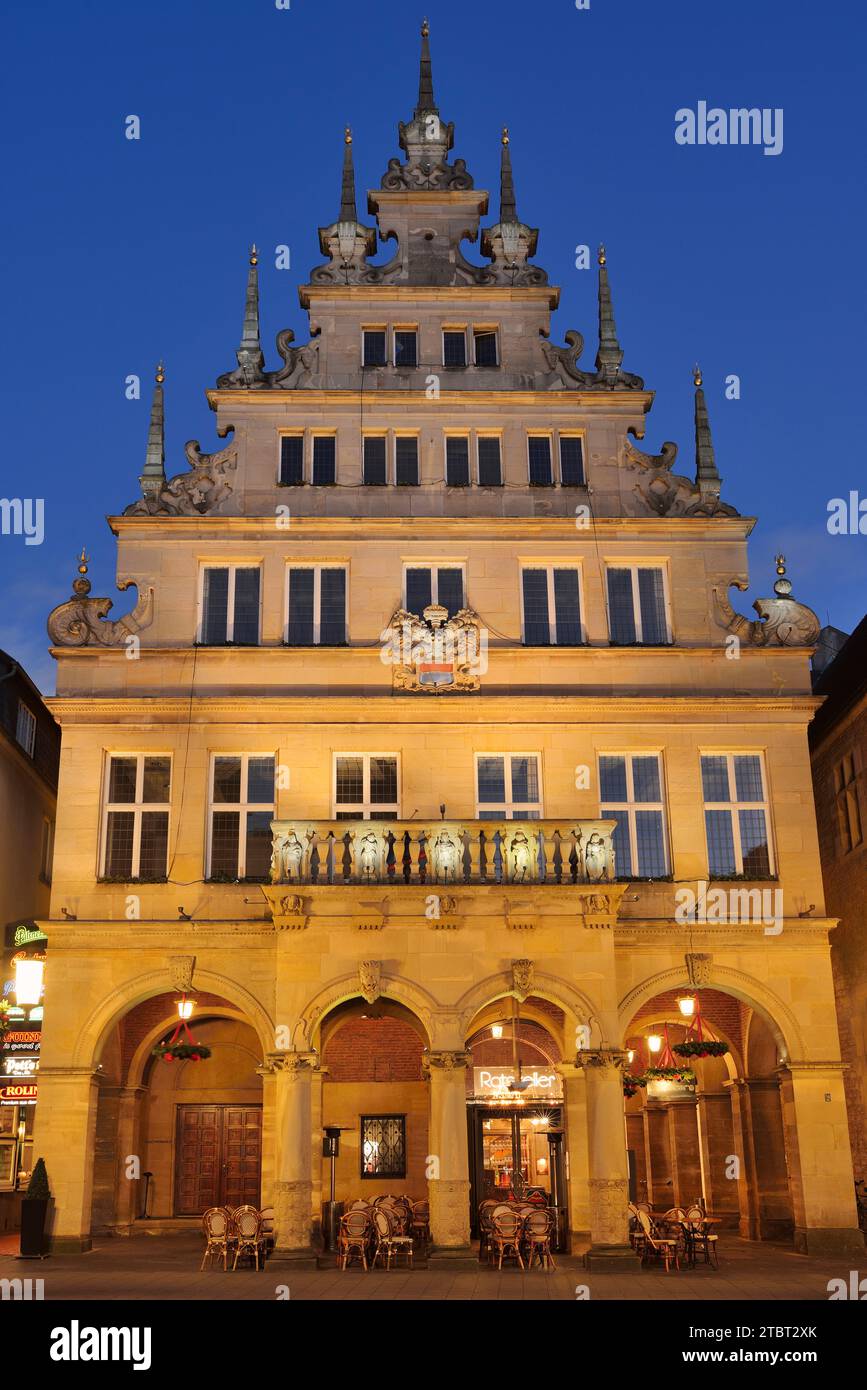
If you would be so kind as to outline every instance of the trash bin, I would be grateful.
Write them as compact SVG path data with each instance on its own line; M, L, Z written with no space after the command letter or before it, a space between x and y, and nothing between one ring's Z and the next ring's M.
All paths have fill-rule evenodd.
M340 1221L344 1213L345 1203L337 1200L324 1202L322 1209L322 1231L323 1247L326 1252L336 1253L338 1248L338 1240Z

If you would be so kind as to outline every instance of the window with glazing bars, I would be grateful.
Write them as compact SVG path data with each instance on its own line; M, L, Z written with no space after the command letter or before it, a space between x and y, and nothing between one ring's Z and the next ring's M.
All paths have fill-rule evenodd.
M384 367L387 362L387 333L385 329L364 329L363 334L363 366L368 367Z
M476 757L477 793L476 816L479 820L493 819L539 819L541 814L541 798L537 755L504 755L484 754Z
M312 483L317 486L333 486L336 482L336 438L332 435L316 435L313 439L313 450Z
M209 814L210 838L207 877L217 880L248 879L265 882L269 878L272 849L270 824L274 816L275 761L273 756L255 754L215 755L212 765Z
M406 1178L406 1115L392 1115L361 1116L361 1178Z
M363 483L367 486L384 486L387 481L386 457L387 441L385 436L365 436L363 440Z
M16 729L16 741L29 757L34 757L37 724L36 717L25 702L19 700L17 708Z
M417 436L410 436L398 435L395 440L395 481L397 486L419 486L419 444Z
M469 438L465 436L448 436L446 440L446 485L452 487L467 487L470 482L469 459Z
M344 567L312 566L290 566L288 570L288 586L286 644L292 646L336 646L346 644L346 571Z
M203 645L223 645L228 644L257 645L259 641L260 572L259 567L232 566L206 566L203 571L202 590L202 615L199 640Z
M767 878L774 874L774 865L770 834L770 817L762 755L758 754L723 754L702 754L701 766L709 874L715 878L742 876L749 878Z
M502 487L501 441L499 436L477 436L478 464L478 485L484 487Z
M583 440L580 436L561 435L559 441L560 465L560 480L561 486L568 487L584 486Z
M106 774L101 875L108 878L154 880L164 880L167 870L171 759L166 755L120 754L109 756Z
M617 821L613 837L617 877L659 878L668 874L662 775L659 755L654 754L635 755L602 755L599 759L600 799L600 817Z
M580 645L583 640L580 606L578 569L558 566L542 567L525 567L522 571L523 640L526 645Z
M304 464L304 437L300 434L295 435L286 435L281 437L280 478L281 486L298 486L303 484L304 480L303 468Z
M418 363L418 338L416 329L401 329L394 332L394 361L396 367L415 368Z
M446 368L464 368L467 364L467 347L465 330L444 330L443 335L443 363Z
M336 820L369 819L395 820L399 815L398 760L396 755L362 755L347 754L335 756L334 771L334 815Z
M477 329L474 332L474 360L477 367L493 368L499 366L497 334L495 330Z
M529 481L531 486L553 486L551 444L551 437L546 435L531 435L528 439L529 473Z
M841 844L845 854L863 843L863 834L857 775L854 754L850 753L844 757L834 770L835 795Z
M608 567L607 579L610 641L617 645L643 644L663 645L670 642L667 618L664 574L661 567L632 566Z
M421 615L426 607L432 604L438 604L446 608L451 618L464 607L464 580L463 571L460 567L428 566L424 567L408 567L405 572L405 609L411 613Z

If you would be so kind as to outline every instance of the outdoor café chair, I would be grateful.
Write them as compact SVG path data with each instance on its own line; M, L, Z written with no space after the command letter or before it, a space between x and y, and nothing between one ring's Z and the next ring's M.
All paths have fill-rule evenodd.
M386 1269L390 1269L392 1258L397 1259L401 1253L406 1255L409 1267L413 1268L413 1236L399 1233L397 1217L384 1204L374 1208L373 1219L376 1236L376 1247L371 1267L374 1268L381 1255L385 1259Z
M373 1229L370 1212L356 1206L341 1218L339 1227L337 1261L338 1267L345 1271L354 1256L360 1258L364 1270L368 1271L367 1252Z
M521 1269L525 1269L520 1248L523 1231L523 1220L513 1208L500 1206L492 1214L492 1223L491 1242L494 1250L498 1255L498 1269L502 1269L503 1259L515 1258Z
M219 1207L207 1208L203 1214L202 1221L206 1242L206 1247L200 1269L204 1270L206 1263L210 1263L214 1257L222 1258L224 1271L226 1270L233 1226L231 1215L226 1209Z
M411 1226L412 1232L418 1240L420 1248L424 1251L430 1241L430 1208L428 1200L420 1200L412 1204L412 1222Z
M672 1264L679 1271L678 1240L666 1237L661 1237L655 1234L651 1220L645 1211L639 1209L639 1218L644 1238L641 1253L642 1261L652 1259L665 1264L666 1273L670 1271Z
M233 1270L237 1269L238 1260L243 1256L252 1257L257 1271L260 1267L259 1262L261 1256L264 1269L264 1243L261 1214L257 1208L248 1203L237 1208L234 1213L234 1223L237 1236L233 1266Z
M703 1215L695 1217L689 1217L683 1224L683 1229L690 1257L690 1264L695 1265L697 1255L703 1256L704 1262L718 1269L718 1236L709 1230Z
M542 1268L556 1269L551 1250L551 1243L554 1232L555 1220L553 1212L549 1209L537 1208L529 1213L524 1220L524 1236L528 1259L528 1268L532 1268L534 1259L538 1258Z

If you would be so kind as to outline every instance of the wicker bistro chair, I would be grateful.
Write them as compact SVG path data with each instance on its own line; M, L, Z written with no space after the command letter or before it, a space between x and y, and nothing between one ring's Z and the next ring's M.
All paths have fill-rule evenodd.
M501 1205L494 1199L486 1199L479 1206L479 1226L480 1232L479 1261L486 1257L490 1263L493 1251L492 1238L492 1213Z
M430 1242L430 1205L426 1199L412 1203L412 1213L411 1232L417 1240L420 1248L424 1253Z
M365 1209L356 1205L341 1218L339 1227L337 1261L338 1267L345 1271L354 1257L359 1258L365 1271L368 1270L367 1254L373 1232L372 1209Z
M502 1269L503 1259L515 1258L520 1268L525 1269L521 1252L521 1245L524 1221L513 1208L500 1206L491 1215L492 1228L490 1238L493 1251L498 1254L498 1269Z
M524 1243L527 1254L527 1268L531 1268L536 1258L543 1269L556 1269L551 1248L551 1244L555 1229L555 1217L553 1212L546 1208L537 1208L529 1213L524 1220Z
M680 1267L678 1250L679 1239L659 1236L656 1232L650 1218L646 1212L639 1209L639 1220L644 1240L640 1248L642 1261L651 1260L664 1263L667 1273L673 1264L678 1271Z
M399 1233L399 1222L384 1204L374 1208L373 1221L376 1237L376 1246L371 1268L375 1266L381 1256L385 1259L386 1269L390 1269L392 1257L396 1260L400 1254L406 1255L409 1267L413 1268L413 1236Z
M231 1213L221 1207L212 1207L203 1212L202 1223L206 1241L206 1246L200 1270L204 1270L206 1263L210 1264L215 1257L222 1258L224 1270L227 1270L229 1251L233 1238L233 1222Z
M689 1216L682 1224L682 1228L689 1261L692 1266L696 1264L698 1256L702 1256L705 1264L710 1264L714 1269L719 1269L718 1252L718 1236L709 1229L705 1222L703 1213L701 1216Z
M243 1256L252 1257L257 1271L261 1268L259 1262L261 1257L263 1270L265 1263L265 1238L263 1230L261 1213L256 1207L246 1204L237 1208L234 1213L234 1222L236 1234L236 1240L233 1270L237 1268L238 1260Z

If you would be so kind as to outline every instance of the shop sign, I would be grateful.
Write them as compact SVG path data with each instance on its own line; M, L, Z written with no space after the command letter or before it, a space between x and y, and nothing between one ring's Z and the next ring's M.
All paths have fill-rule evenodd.
M37 1029L13 1029L8 1031L3 1039L2 1049L4 1053L34 1053L39 1051L41 1038L41 1031Z
M24 922L12 923L7 926L5 935L7 948L18 948L38 942L48 942L47 934L37 928L33 922Z
M4 1055L2 1059L2 1074L7 1077L22 1078L34 1077L39 1068L39 1058L35 1056L25 1056L19 1057Z
M522 1076L524 1080L529 1080L530 1084L526 1089L520 1092L509 1091L509 1084L516 1079L516 1072L508 1069L475 1067L473 1071L473 1088L475 1097L513 1099L519 1096L536 1099L540 1098L549 1099L562 1098L562 1079L555 1073L546 1073L524 1070Z
M0 1082L0 1105L35 1105L37 1098L37 1086L35 1082Z

